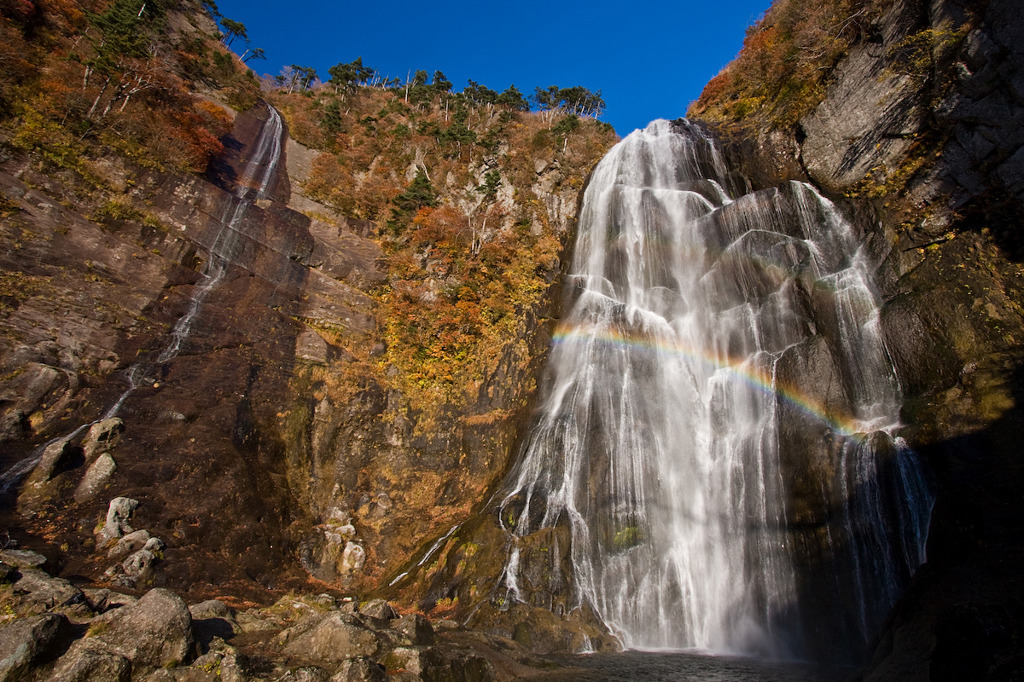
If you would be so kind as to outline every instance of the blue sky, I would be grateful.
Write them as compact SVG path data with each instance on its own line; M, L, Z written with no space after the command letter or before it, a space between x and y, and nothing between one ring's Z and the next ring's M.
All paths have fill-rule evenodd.
M514 3L476 2L368 2L296 0L286 3L263 0L216 0L222 15L245 24L251 45L265 50L267 60L249 62L257 73L277 74L288 63L314 67L325 81L328 67L362 56L364 63L391 77L405 78L409 70L442 71L459 91L470 78L499 92L513 83L527 96L537 87L581 85L602 93L608 108L602 117L622 136L656 118L683 117L689 103L698 97L705 83L736 55L742 45L745 29L767 9L770 0L726 0L628 4L618 1L562 2L523 0ZM239 52L245 49L237 39L232 47Z

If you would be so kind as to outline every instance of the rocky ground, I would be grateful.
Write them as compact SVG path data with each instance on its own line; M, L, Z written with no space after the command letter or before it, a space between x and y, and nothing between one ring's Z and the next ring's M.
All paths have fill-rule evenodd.
M171 589L155 588L144 592L130 589L161 561L163 541L129 525L138 501L118 497L109 504L108 521L96 530L96 538L111 564L104 587L80 587L68 580L49 574L47 557L32 551L9 548L0 551L0 680L51 680L55 681L114 680L188 681L273 679L295 682L402 680L503 680L517 678L555 667L508 638L470 631L449 620L430 621L420 613L399 613L381 598L362 602L329 594L286 595L270 606L236 609L225 601L213 599L189 605Z

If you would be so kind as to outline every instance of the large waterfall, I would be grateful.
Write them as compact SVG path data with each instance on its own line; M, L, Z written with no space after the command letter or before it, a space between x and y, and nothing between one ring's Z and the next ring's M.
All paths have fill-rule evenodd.
M694 648L772 655L803 655L811 630L850 640L854 649L871 636L913 569L921 563L931 501L915 456L898 437L899 385L882 340L870 265L853 227L809 185L797 183L738 196L712 139L690 123L658 121L626 138L598 165L585 193L577 244L568 282L572 298L556 335L545 402L500 505L502 522L513 540L503 580L513 598L547 607L559 585L525 587L521 554L567 536L550 530L569 528L572 604L591 607L628 648Z

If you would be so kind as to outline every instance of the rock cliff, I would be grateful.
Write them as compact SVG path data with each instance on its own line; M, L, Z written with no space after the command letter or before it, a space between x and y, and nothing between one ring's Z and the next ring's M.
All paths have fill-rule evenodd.
M407 394L418 387L394 355L386 332L396 325L429 325L448 280L427 278L417 297L405 302L406 321L385 305L390 295L413 280L398 280L377 223L350 215L309 195L310 171L325 153L268 133L275 112L263 103L233 116L233 127L205 177L148 169L113 155L103 161L103 182L97 187L74 171L57 171L33 153L11 151L0 166L4 198L3 405L5 527L25 543L59 549L55 558L64 573L99 580L109 566L106 544L118 537L92 536L111 498L136 498L139 523L165 543L155 565L129 587L168 586L202 596L225 594L261 600L314 581L349 593L378 587L398 574L404 563L469 514L504 471L548 344L552 295L576 208L578 187L558 165L570 141L593 143L593 161L608 142L588 132L529 153L524 187L511 177L496 186L489 215L500 215L474 248L483 249L483 281L511 271L529 291L497 290L472 314L500 318L482 361L472 353L442 359L456 378L467 363L474 368L463 392ZM512 193L530 193L533 227L525 243L544 243L548 259L538 264L489 246L514 226ZM274 165L257 159L261 148L282 145ZM256 176L267 180L258 199L247 194ZM442 202L455 202L450 184L438 193Z
M505 115L491 107L449 112L447 104L409 105L379 93L269 96L296 137L285 134L277 169L260 198L240 203L250 162L273 113L266 102L238 114L206 91L205 117L231 131L201 148L215 158L204 175L187 172L177 146L152 163L126 142L77 165L59 147L23 140L36 121L29 112L4 134L0 168L0 430L4 529L25 545L46 550L58 572L80 582L105 580L136 588L172 587L191 596L268 602L283 590L377 591L440 616L455 615L538 650L614 646L591 613L563 616L572 572L565 556L525 552L525 575L567 591L524 585L543 609L490 599L501 569L502 530L482 506L507 467L526 419L557 308L557 287L584 176L612 140L608 131ZM717 131L751 189L800 178L819 186L856 222L874 259L884 307L880 322L905 395L904 436L928 459L937 493L926 563L880 634L867 679L1011 678L1021 671L1021 462L1019 454L1024 287L1019 220L1024 199L1024 20L1013 0L818 3L814 12L791 0L778 3L747 39L759 68L716 80L692 112ZM797 36L799 54L814 55L804 90L790 82L768 94L742 90L755 73L774 84L779 35ZM235 234L230 261L191 319L223 234ZM110 665L123 677L125 654L82 650L81 665ZM252 90L232 80L234 105L251 104ZM191 332L167 355L177 325L188 317ZM421 170L433 193L412 202ZM451 255L459 249L480 257L471 268ZM111 517L110 500L139 500ZM62 623L43 619L30 627L58 631ZM176 14L170 24L181 34L190 24ZM314 633L295 631L296 651ZM244 209L244 232L233 220Z

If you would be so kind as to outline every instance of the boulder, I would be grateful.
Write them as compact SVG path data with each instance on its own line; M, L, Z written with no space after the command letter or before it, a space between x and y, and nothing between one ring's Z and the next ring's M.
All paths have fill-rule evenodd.
M35 661L43 655L52 650L61 637L66 634L70 628L67 618L59 614L48 613L37 616L18 619L0 626L0 682L5 682L24 679Z
M141 670L160 668L188 661L192 655L194 646L191 615L182 599L167 589L152 589L135 603L108 612L94 619L86 637L96 639L109 646L111 650L131 661L135 675Z
M387 654L381 660L382 664L390 671L411 673L418 676L422 679L441 679L450 678L451 662L445 654L438 649L422 647L397 647Z
M16 593L26 593L29 601L33 602L47 609L52 609L86 602L81 590L62 578L53 577L38 568L24 568L20 570L21 576L14 584L13 588Z
M158 559L157 555L152 551L145 549L140 549L127 557L122 563L112 566L104 573L104 577L119 586L127 588L134 588L148 583L153 578L154 566Z
M72 444L69 437L65 437L51 443L44 448L42 455L30 474L25 485L38 488L63 471L71 467L76 457L80 456L81 450Z
M331 682L385 682L388 677L385 668L371 659L364 657L358 657L343 661L335 675L331 678Z
M385 644L381 636L368 628L356 617L335 611L322 618L306 631L290 639L283 651L289 655L297 656L335 666L347 659L362 656L375 657L379 655Z
M319 666L309 665L290 670L279 678L279 682L329 682L331 676L329 672Z
M422 615L418 614L408 614L392 622L392 627L406 638L411 644L418 645L429 645L434 643L435 635L434 630L429 620Z
M145 530L138 530L127 534L118 539L116 543L107 553L107 557L112 560L121 561L133 553L144 548L146 544L151 538L149 532Z
M364 548L356 543L349 541L346 544L342 554L339 571L342 576L347 576L353 573L360 571L365 563L366 555Z
M117 417L113 417L93 423L82 443L83 454L88 462L98 455L107 452L116 445L125 429L123 420Z
M389 621L398 617L397 614L388 602L382 599L372 599L365 604L359 607L359 614L382 620Z
M103 453L90 465L74 493L75 502L81 503L92 499L103 490L116 470L116 463L108 453Z
M102 613L113 608L118 608L138 601L136 597L109 590L104 588L96 589L85 588L83 592L85 596L86 602L91 609L97 613Z
M166 546L164 542L159 538L155 537L151 537L145 544L142 549L156 554L163 551Z
M122 654L102 640L86 637L75 642L64 656L59 659L53 673L49 678L50 682L89 682L100 680L107 682L127 682L131 679L132 666L130 661Z
M130 498L118 497L110 501L106 518L104 525L97 532L97 546L102 547L111 541L133 531L129 523L134 511L138 506L138 501Z
M239 657L233 648L224 645L222 650L212 651L201 656L194 661L190 667L180 672L175 678L184 682L202 681L231 682L246 682L252 678L248 675L240 664Z
M193 621L213 618L234 619L234 609L220 600L212 599L188 607Z
M45 564L47 560L45 556L29 550L11 550L0 551L0 561L8 565L20 568L38 568Z
M149 550L143 549L132 554L123 562L122 566L125 576L131 581L132 585L136 585L146 581L152 577L153 567L157 560L156 554Z
M227 640L242 631L235 619L235 614L233 609L219 600L209 600L204 602L190 606L189 610L193 621L193 629L196 637L203 650L207 650L215 638Z

